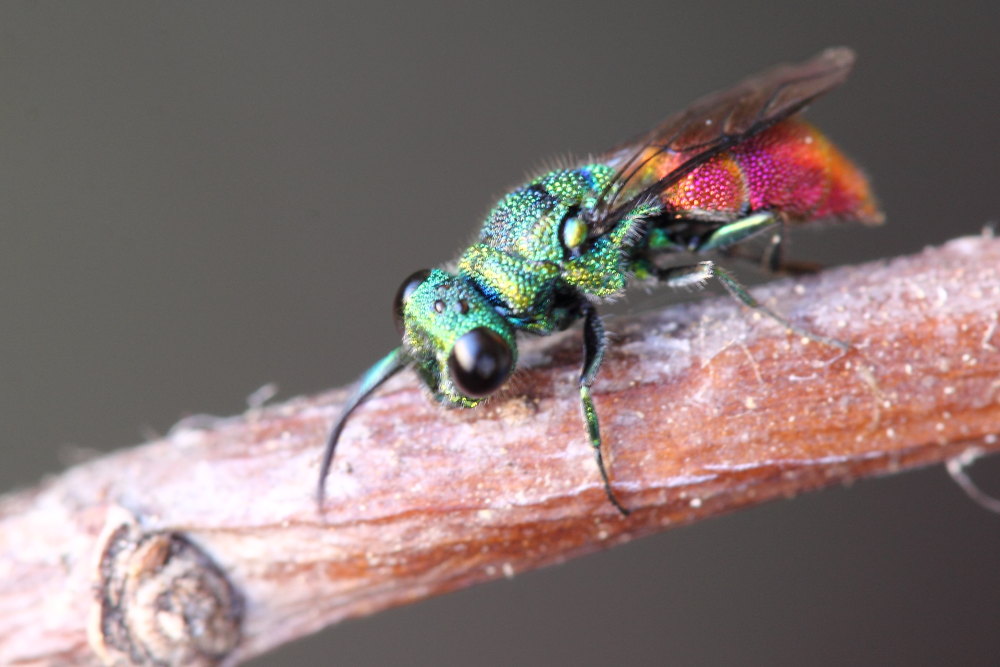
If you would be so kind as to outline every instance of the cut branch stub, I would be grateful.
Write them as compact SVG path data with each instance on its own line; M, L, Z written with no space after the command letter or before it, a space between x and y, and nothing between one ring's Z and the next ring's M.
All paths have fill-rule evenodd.
M216 564L194 544L179 533L144 533L125 511L111 511L103 540L99 541L100 555L96 574L95 599L89 630L90 644L105 665L188 665L199 667L218 664L239 644L243 609L242 599Z

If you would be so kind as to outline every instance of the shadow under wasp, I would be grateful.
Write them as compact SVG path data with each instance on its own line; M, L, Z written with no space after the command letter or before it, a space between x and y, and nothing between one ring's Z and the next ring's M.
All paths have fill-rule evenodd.
M607 347L607 337L595 303L622 293L631 281L653 280L677 287L717 280L740 303L761 311L796 333L844 348L847 344L805 331L763 306L727 271L710 259L665 267L658 260L669 255L710 253L745 258L737 245L753 237L772 235L760 261L773 272L787 267L781 255L786 227L828 219L877 224L884 220L863 173L798 112L816 98L845 81L855 59L848 48L832 48L803 63L778 66L747 79L730 90L709 95L646 133L619 145L587 164L549 171L507 194L489 213L474 244L459 257L454 272L436 269L418 271L404 280L395 297L393 309L402 344L366 371L332 430L322 459L317 498L322 511L326 478L348 417L375 389L400 370L412 366L437 401L452 406L475 407L497 391L513 373L517 360L516 332L549 335L583 319L583 360L578 386L584 422L608 500L623 515L630 513L614 493L602 455L602 436L591 390Z

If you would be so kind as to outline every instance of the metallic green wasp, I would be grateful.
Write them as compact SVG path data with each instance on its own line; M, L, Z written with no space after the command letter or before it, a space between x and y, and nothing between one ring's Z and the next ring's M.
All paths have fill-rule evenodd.
M453 406L473 408L497 391L513 373L517 362L516 332L546 335L583 320L583 363L577 386L586 429L608 499L624 516L628 511L613 492L602 456L602 436L591 390L608 343L596 304L623 292L632 280L658 280L673 286L699 284L713 277L744 305L763 311L797 333L839 344L803 331L760 305L729 273L708 259L664 267L663 258L712 252L739 258L736 245L753 236L770 234L771 243L761 259L774 270L782 267L781 248L785 227L829 218L875 224L883 220L863 174L815 128L796 115L807 103L844 81L854 61L850 50L833 48L802 64L779 66L746 80L729 91L708 96L641 137L617 147L591 163L548 172L507 194L487 216L476 242L462 254L453 273L439 269L418 271L405 280L395 296L394 313L403 343L365 373L331 433L320 470L318 500L322 508L325 483L341 433L351 412L390 376L411 365L437 401Z

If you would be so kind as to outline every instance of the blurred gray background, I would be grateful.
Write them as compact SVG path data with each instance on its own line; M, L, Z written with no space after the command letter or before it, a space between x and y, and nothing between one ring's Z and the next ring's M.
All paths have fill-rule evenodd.
M133 444L193 413L238 414L252 390L275 381L283 398L346 384L397 341L389 313L392 295L405 274L452 259L496 197L550 157L601 151L699 97L775 62L802 59L829 45L850 44L861 58L849 84L815 105L809 115L870 172L890 220L884 228L804 231L794 238L793 256L838 265L917 251L1000 219L1000 72L998 3L747 3L677 2L391 6L321 2L277 3L5 2L0 7L0 413L3 443L0 490L16 489L62 468L75 450L107 450ZM684 665L997 664L1000 647L1000 519L969 502L939 468L770 505L640 541L615 551L348 623L259 660L256 664L419 665ZM987 489L1000 494L1000 464L985 461L973 471Z

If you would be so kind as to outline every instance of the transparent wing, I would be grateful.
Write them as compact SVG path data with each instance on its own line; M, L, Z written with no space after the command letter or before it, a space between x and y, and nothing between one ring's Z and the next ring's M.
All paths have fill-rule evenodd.
M717 154L797 112L814 99L844 82L854 64L854 54L848 47L830 48L804 63L779 65L748 78L733 88L704 97L685 110L672 116L650 131L615 147L602 156L598 161L617 168L616 177L601 196L591 224L591 236L599 236L606 232L639 201L662 193L692 169ZM664 173L662 169L650 170L646 166L664 161L670 166L667 174L652 179L648 172Z

